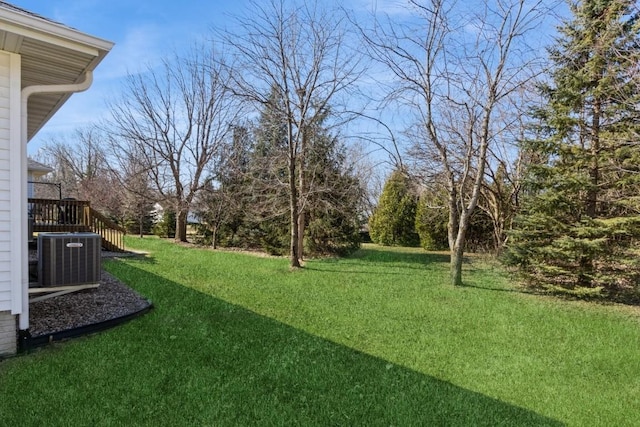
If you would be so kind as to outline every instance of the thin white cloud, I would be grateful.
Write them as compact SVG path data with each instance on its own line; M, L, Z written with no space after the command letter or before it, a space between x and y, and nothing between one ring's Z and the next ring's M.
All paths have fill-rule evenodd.
M112 50L107 56L99 68L102 73L102 78L107 79L118 79L126 76L131 73L136 73L158 64L167 54L165 47L166 42L162 40L166 32L159 26L152 24L145 25L137 25L133 28L129 28L121 39L115 41L115 45Z

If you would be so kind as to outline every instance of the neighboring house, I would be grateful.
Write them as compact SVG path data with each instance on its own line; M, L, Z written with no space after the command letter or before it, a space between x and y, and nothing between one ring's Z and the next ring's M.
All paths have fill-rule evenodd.
M89 35L0 1L0 355L16 353L18 332L27 333L29 328L27 214L28 187L27 182L27 143L57 111L73 93L87 89L92 81L92 72L112 47L112 43Z
M28 158L27 161L27 181L28 185L27 190L28 198L33 198L35 193L35 185L40 178L45 175L53 171L51 167L47 166L32 159Z
M156 202L153 206L152 210L150 212L151 217L154 224L162 222L164 213L164 207L160 203ZM193 212L189 211L187 215L187 224L200 224L200 218Z
M29 199L34 198L35 192L35 184L37 184L41 177L53 171L51 167L47 166L28 157L27 162L27 195ZM28 242L31 243L34 239L33 229L32 204L28 202L28 215L29 219L28 228Z
M153 208L150 212L151 217L154 224L156 224L162 222L164 213L164 209L161 204L156 202L153 206Z

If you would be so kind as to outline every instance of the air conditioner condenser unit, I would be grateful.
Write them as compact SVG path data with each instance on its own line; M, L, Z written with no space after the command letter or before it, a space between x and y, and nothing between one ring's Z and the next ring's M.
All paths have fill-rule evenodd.
M101 276L101 236L94 233L39 233L38 238L38 284L42 287L93 284L100 282Z

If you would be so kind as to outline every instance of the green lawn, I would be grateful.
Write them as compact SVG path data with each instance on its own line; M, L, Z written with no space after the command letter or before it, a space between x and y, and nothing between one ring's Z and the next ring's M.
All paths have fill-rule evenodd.
M557 425L640 426L640 314L631 308L562 301L516 292L498 270L478 259L466 265L467 287L449 287L447 256L410 249L366 247L350 258L308 261L305 270L290 272L286 259L190 249L152 238L129 238L129 246L149 252L149 257L108 262L106 268L153 301L156 308L145 316L99 335L57 344L0 363L0 425L117 425L364 425L368 426L481 425Z

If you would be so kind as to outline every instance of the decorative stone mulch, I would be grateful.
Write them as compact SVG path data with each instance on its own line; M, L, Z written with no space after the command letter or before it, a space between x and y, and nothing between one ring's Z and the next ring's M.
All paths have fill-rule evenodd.
M99 287L66 294L30 304L30 332L32 336L48 335L70 329L93 324L135 313L150 306L150 302L131 289L109 273L102 271L100 285ZM103 257L118 256L122 255L107 252L103 252Z

